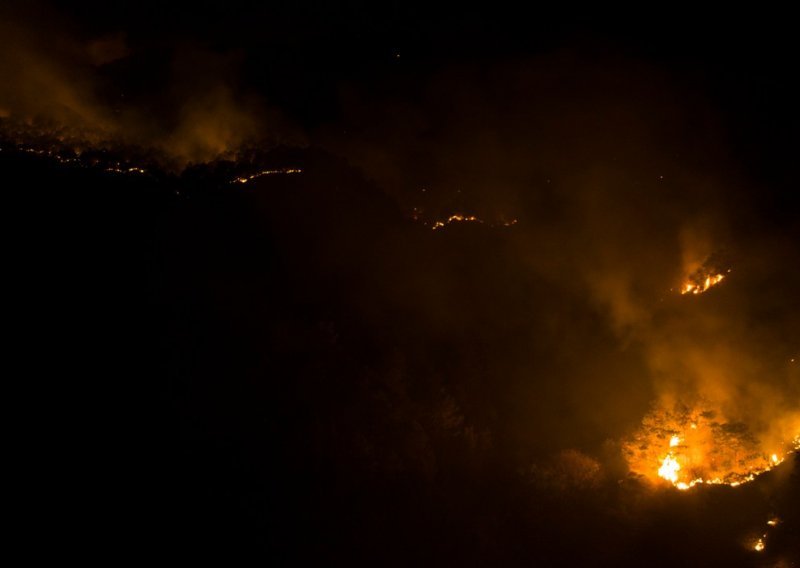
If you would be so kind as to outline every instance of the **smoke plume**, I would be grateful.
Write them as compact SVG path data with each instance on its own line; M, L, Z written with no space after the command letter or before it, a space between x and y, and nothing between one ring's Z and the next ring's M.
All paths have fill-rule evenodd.
M272 147L280 143L303 144L305 140L294 127L260 95L241 84L239 75L243 55L235 51L213 50L188 40L177 40L165 45L130 42L123 30L94 34L70 25L69 19L48 6L39 4L21 9L6 9L0 25L2 48L0 70L4 78L0 91L0 117L10 122L12 130L34 137L55 138L79 151L83 146L112 149L131 147L159 160L162 166L181 169L189 164L234 157L237 151L247 146Z

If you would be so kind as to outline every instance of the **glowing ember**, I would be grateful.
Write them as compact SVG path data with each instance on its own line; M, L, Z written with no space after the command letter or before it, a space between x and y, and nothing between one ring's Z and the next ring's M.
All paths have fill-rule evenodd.
M765 548L765 543L763 538L759 538L756 542L754 546L754 550L760 552L764 550Z
M723 420L719 413L708 410L691 410L681 406L672 411L661 408L654 409L644 419L641 428L622 447L632 472L652 481L666 480L679 490L687 490L699 484L725 485L735 487L753 480L759 475L782 463L790 452L798 449L797 437L781 451L768 453L762 450L759 441L744 423Z
M776 517L773 518L767 521L767 524L772 527L776 526L780 523L780 519Z

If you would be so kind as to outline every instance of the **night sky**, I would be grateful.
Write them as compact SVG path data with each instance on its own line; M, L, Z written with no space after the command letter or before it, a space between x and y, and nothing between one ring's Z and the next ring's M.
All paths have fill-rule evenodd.
M710 12L670 4L627 10L493 3L475 7L393 2L196 2L187 6L147 0L136 2L4 2L0 8L0 176L4 190L15 370L9 378L14 445L23 474L14 486L14 535L30 558L103 562L197 562L291 566L798 566L800 559L800 260L796 26L788 14L756 8ZM681 467L672 480L659 467L674 458Z

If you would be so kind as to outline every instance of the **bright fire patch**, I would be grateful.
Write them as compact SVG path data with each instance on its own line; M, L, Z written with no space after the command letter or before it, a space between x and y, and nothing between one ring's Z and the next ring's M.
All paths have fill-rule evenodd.
M723 281L731 271L727 262L724 258L724 254L716 253L705 260L702 265L690 272L685 278L680 288L681 294L702 294Z
M658 475L674 484L678 482L678 473L682 467L670 452L665 458L661 466L658 471Z
M781 448L770 448L769 453L763 450L759 441L746 425L740 422L725 421L716 411L691 409L681 407L673 412L660 408L654 409L644 418L641 428L624 444L623 449L631 471L653 482L664 480L680 490L687 490L699 484L722 484L734 487L753 480L759 475L782 463L790 453L800 449L800 437L796 436Z
M709 275L699 282L692 280L685 283L684 284L681 289L681 294L699 294L704 292L721 282L725 278L725 274L716 274L714 275Z

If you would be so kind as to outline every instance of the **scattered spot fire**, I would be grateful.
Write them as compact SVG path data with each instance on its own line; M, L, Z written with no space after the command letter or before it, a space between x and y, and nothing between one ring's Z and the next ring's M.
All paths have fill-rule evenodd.
M48 147L42 148L22 145L10 148L18 152L40 156L66 166L97 169L107 172L126 175L134 174L143 175L149 173L145 168L127 163L104 156L99 156L94 153L85 153L67 148ZM5 150L1 146L0 151Z
M0 119L0 151L16 152L38 156L65 166L90 169L125 175L143 175L149 173L149 168L143 167L148 160L146 151L83 132L74 132L48 124L23 124L13 121Z
M174 167L164 155L153 149L125 145L117 141L84 137L77 133L59 130L51 125L23 125L7 120L0 119L0 151L15 152L34 155L65 166L95 170L126 176L133 175L146 175L159 178L178 178L192 168L204 168L203 172L212 183L244 184L263 176L302 173L302 169L295 167L277 167L273 164L271 169L255 169L264 167L263 155L253 151L245 152L243 157L235 153L207 163L193 164L187 168Z
M623 447L631 472L655 483L665 480L680 490L687 490L699 484L727 485L735 487L753 480L759 475L782 463L790 453L800 449L800 435L796 435L791 441L778 448L774 448L768 453L763 450L760 442L744 423L724 420L719 413L712 410L680 407L672 411L662 408L656 408L645 417L641 427Z
M763 552L766 548L768 538L768 534L770 530L779 525L781 521L778 517L771 517L767 522L767 531L758 536L754 540L750 540L750 545L754 551L759 552Z

